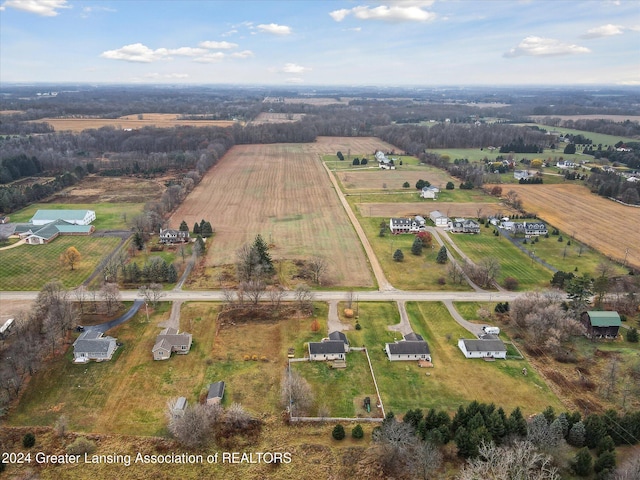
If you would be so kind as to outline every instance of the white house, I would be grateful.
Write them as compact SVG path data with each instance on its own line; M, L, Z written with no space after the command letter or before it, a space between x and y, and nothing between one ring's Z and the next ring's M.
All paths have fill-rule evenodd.
M449 222L449 220L447 216L436 210L437 211L431 211L429 216L430 218L434 223L436 227L447 227Z
M521 179L528 179L531 175L528 170L515 170L514 173L514 178L518 180Z
M500 339L494 336L491 336L496 338L476 339L459 339L458 346L466 358L496 358L505 359L507 351L506 347Z
M441 190L437 187L431 186L427 187L423 187L421 191L420 196L421 198L430 199L437 199L437 196L440 191Z
M421 336L413 333L404 336L403 340L397 341L393 343L387 343L385 346L385 351L390 361L407 361L420 360L431 361L431 357L429 347L427 343Z
M85 363L91 360L102 361L110 360L117 347L117 343L115 338L109 336L103 337L102 332L91 330L87 330L80 335L73 344L74 350L74 363Z
M40 226L45 225L57 220L63 220L68 223L78 225L90 225L96 218L95 211L91 210L38 210L35 215L31 218L30 223L36 226Z
M159 235L159 242L167 244L184 243L188 242L190 237L188 231L184 231L172 229L162 229L161 227Z
M426 230L426 221L422 216L417 216L413 219L409 218L391 218L390 221L389 226L391 233L395 234L412 233L417 233Z
M346 349L345 342L338 340L326 340L321 342L309 342L308 347L309 355L309 359L313 361L342 360L345 360Z

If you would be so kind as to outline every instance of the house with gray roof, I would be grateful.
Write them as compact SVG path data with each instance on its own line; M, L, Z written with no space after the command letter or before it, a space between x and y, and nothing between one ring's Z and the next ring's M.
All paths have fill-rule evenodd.
M74 363L86 363L91 360L102 361L110 360L117 347L117 343L115 338L108 336L103 336L102 332L95 330L86 330L77 338L73 345L74 349Z
M171 353L175 352L178 354L185 354L189 353L192 342L192 334L184 332L180 334L176 328L166 328L160 332L152 349L154 360L166 360L170 358Z
M206 402L207 405L219 404L222 400L224 395L225 387L225 381L219 381L209 385Z
M457 218L449 222L449 230L453 233L469 233L476 234L480 233L480 225L476 222L474 220L461 218Z
M466 358L495 358L506 359L507 348L503 342L495 335L485 335L484 338L474 339L459 339L458 346Z
M385 351L390 361L411 361L415 360L420 361L431 361L431 356L429 347L426 341L424 341L423 337L412 332L412 333L405 335L402 340L391 343L387 343L385 346Z

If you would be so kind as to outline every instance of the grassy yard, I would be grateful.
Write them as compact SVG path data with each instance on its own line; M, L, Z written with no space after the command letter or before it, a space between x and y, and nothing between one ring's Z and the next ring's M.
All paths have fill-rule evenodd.
M466 283L462 285L455 285L447 283L441 285L437 279L444 278L446 282L448 264L437 264L436 259L439 247L435 239L433 241L433 249L423 249L422 255L418 256L411 254L411 248L416 236L412 235L393 235L388 233L383 237L379 237L380 224L383 220L388 224L388 219L376 217L359 217L360 222L384 271L389 282L397 288L408 290L469 290L470 288ZM400 262L393 261L393 253L398 249L402 250L404 257L404 261Z
M0 251L0 290L38 290L49 281L59 280L68 288L77 286L93 272L101 260L115 248L121 242L119 238L96 238L89 236L62 236L53 240L50 244L40 245L24 245L11 249ZM75 246L81 255L81 262L71 270L67 267L61 267L59 259L62 253L71 246Z
M493 229L481 227L479 235L462 234L450 235L457 246L463 251L476 263L486 258L494 258L499 260L501 268L500 274L497 278L501 285L506 277L513 277L519 281L519 289L524 290L548 286L553 275L551 271L529 258L507 239L493 236Z
M103 203L81 204L57 204L37 203L11 214L11 222L24 223L28 222L38 209L56 210L77 209L88 209L96 211L96 219L92 224L98 230L129 229L127 222L143 211L144 204L120 203Z
M231 325L219 328L216 322L219 308L216 303L187 303L182 306L180 330L192 333L194 342L188 355L173 355L168 361L153 361L151 350L161 328L159 324L169 318L170 304L162 302L155 311L150 312L150 323L146 321L145 312L141 311L131 320L107 333L123 344L110 362L75 365L72 361L71 339L66 353L55 358L32 379L18 406L8 419L11 425L52 425L60 415L66 415L72 430L137 435L162 435L166 433L165 409L167 400L184 395L190 403L197 402L210 383L223 379L226 384L223 406L238 402L255 415L270 414L278 415L282 410L280 403L280 382L285 370L287 348L294 347L299 357L305 353L304 342L312 340L319 341L326 333L327 305L317 304L315 311L321 321L321 330L315 333L310 330L311 319L286 319L276 322L260 322ZM255 355L257 359L244 360Z

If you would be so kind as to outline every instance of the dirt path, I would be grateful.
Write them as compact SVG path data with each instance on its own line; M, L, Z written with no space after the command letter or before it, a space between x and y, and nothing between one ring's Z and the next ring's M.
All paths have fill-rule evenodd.
M26 238L24 239L22 239L15 243L11 245L4 247L0 248L0 250L6 250L14 248L22 245L26 243Z
M180 317L180 312L183 301L177 300L173 301L171 313L169 319L163 322L159 323L159 326L163 328L174 328L179 331Z
M328 319L328 332L330 333L336 331L344 331L351 330L352 326L349 324L342 323L339 318L338 311L338 300L333 300L328 302L329 306Z
M324 167L345 210L362 244L377 282L380 291L391 291L395 289L388 281L379 262L360 224L341 190L335 177L329 169L327 165L323 162Z

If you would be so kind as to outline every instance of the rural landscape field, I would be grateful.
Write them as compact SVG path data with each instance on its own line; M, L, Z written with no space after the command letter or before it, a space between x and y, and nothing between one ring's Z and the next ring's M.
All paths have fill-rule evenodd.
M640 3L636 1L378 0L374 2L265 0L163 1L0 0L0 480L177 480L640 480L640 69Z

